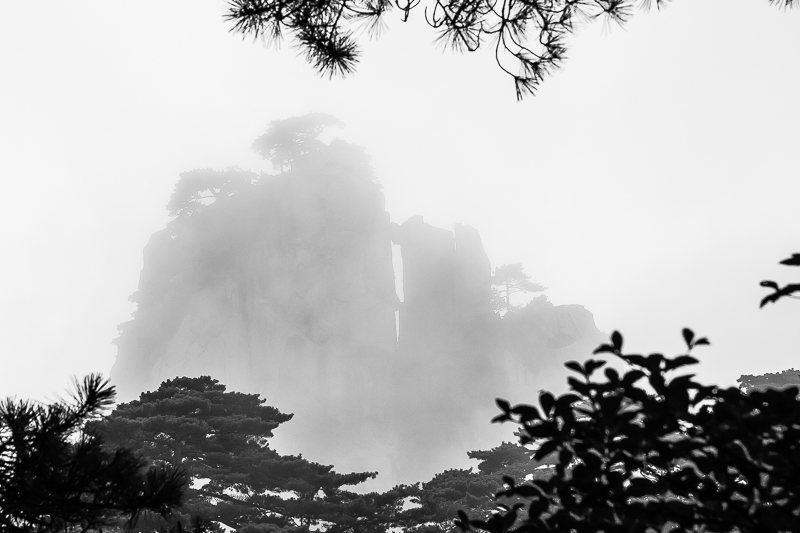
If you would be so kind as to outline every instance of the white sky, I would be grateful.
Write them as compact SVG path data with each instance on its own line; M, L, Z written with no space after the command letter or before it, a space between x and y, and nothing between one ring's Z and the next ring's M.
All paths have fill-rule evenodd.
M129 318L146 240L168 220L164 208L179 172L199 167L260 164L248 147L269 121L316 110L336 115L347 123L345 135L371 152L395 222L420 213L429 222L447 227L458 221L478 227L494 264L522 261L555 303L581 303L592 311L601 330L621 329L635 350L679 350L681 327L690 326L713 342L701 355L703 379L729 384L739 375L800 366L800 303L788 300L759 312L762 279L790 280L795 272L775 263L800 248L800 151L797 146L800 117L800 10L785 12L769 6L767 0L682 0L660 12L638 13L624 29L595 23L573 38L569 61L534 97L517 104L511 83L485 54L460 56L434 48L431 33L421 24L401 25L395 13L389 32L367 50L357 74L345 80L319 79L288 45L276 51L229 34L221 18L225 3L207 0L119 1L49 1L0 3L0 157L3 195L0 210L0 395L49 396L65 388L70 376L111 369L117 325Z

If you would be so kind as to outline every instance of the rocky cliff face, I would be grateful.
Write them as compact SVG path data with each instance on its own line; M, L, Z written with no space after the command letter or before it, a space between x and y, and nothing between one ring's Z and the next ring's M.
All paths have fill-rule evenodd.
M578 306L554 306L541 299L502 318L492 313L490 301L490 265L476 229L458 225L453 232L431 226L417 216L400 225L390 224L382 193L361 153L345 143L307 144L300 155L283 148L279 175L254 174L235 169L194 171L183 176L169 205L176 218L148 242L138 291L131 297L138 305L133 319L120 327L117 360L111 374L123 400L156 388L162 380L179 376L211 375L233 390L260 393L282 410L296 416L277 433L273 444L283 453L299 453L342 470L378 470L381 474L373 488L426 479L446 466L465 466L465 450L492 447L508 429L489 425L497 395L525 401L532 390L548 385L537 379L567 357L584 357L599 339L590 313ZM397 300L391 253L392 240L400 245L403 264L404 303ZM394 322L399 305L399 341Z
M490 294L490 265L479 235L475 228L457 224L453 232L426 224L420 215L393 227L393 241L400 245L403 268L404 299L400 313L400 349L409 355L419 352L430 353L450 352L464 348L465 335L476 327L480 329L491 321Z
M121 326L118 358L113 373L123 397L157 385L163 378L199 371L210 373L234 387L276 389L288 385L275 369L297 366L299 360L344 356L343 352L367 352L383 358L396 347L395 312L397 304L391 258L388 215L384 210L382 193L374 181L337 174L334 161L328 161L325 181L299 171L252 183L245 189L179 216L152 239L145 250L145 260L139 290L133 297L139 306L133 320Z

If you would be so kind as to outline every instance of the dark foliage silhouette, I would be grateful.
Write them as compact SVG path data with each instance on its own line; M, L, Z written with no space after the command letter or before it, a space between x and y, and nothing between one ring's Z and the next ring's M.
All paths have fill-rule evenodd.
M196 378L183 377L165 381L156 391L142 393L140 399L119 405L97 428L110 442L138 450L152 462L184 467L193 478L179 519L184 520L191 516L217 521L232 527L259 526L267 530L284 528L301 531L313 524L327 523L326 531L372 531L382 524L391 525L396 521L403 498L411 492L402 486L383 494L357 494L343 490L342 486L355 485L375 476L375 472L338 474L331 467L311 462L300 456L280 455L269 447L268 441L274 429L293 417L267 405L258 395L226 391L226 387L208 376ZM170 524L162 522L146 525L162 527Z
M762 299L759 307L763 307L769 303L773 303L785 297L800 299L800 283L796 283L788 284L782 287L777 283L773 281L762 281L760 285L771 289L774 291ZM790 257L780 262L780 264L788 266L800 266L800 253L795 253Z
M356 33L365 28L370 36L378 35L383 27L386 13L397 9L403 21L407 21L413 11L422 11L426 21L436 33L438 42L457 51L475 51L484 46L492 46L499 68L513 79L517 98L533 92L547 75L560 65L567 53L566 38L574 32L577 23L602 18L622 25L637 8L662 7L668 0L447 0L333 0L309 2L298 0L230 0L226 19L232 23L232 31L278 43L286 33L293 37L306 58L319 72L331 76L353 72L361 51ZM796 0L769 0L770 4L786 8L794 6Z
M111 404L115 395L114 388L98 375L90 375L77 384L72 401L60 401L45 405L32 402L7 399L0 405L0 530L9 532L56 531L86 531L119 524L124 520L131 526L143 512L165 515L181 504L186 478L182 470L163 466L146 467L143 459L126 449L106 449L100 436L83 428L86 423L97 419Z
M593 359L565 364L576 376L568 378L570 392L557 397L542 391L538 405L511 405L503 399L497 402L502 412L494 421L512 421L520 426L521 443L537 445L536 460L553 453L558 458L552 477L522 483L505 476L506 489L497 493L498 498L521 498L523 502L505 506L501 512L485 520L470 518L462 511L456 524L463 530L538 532L624 531L629 532L684 531L798 531L800 527L800 405L796 387L745 393L738 389L698 384L691 374L674 374L680 369L698 362L690 353L695 347L708 344L706 338L696 338L692 330L683 330L687 353L672 357L623 353L623 336L615 331L609 344L602 344L594 354L609 354L629 367L623 374L607 365L607 361ZM597 371L604 367L604 378L597 378Z

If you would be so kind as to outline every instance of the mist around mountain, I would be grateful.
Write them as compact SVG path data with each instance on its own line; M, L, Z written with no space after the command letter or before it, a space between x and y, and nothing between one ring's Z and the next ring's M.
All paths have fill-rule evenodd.
M578 305L554 305L541 295L500 315L493 306L491 265L476 229L461 224L450 230L434 227L417 216L401 223L391 221L381 188L363 149L338 139L323 143L319 134L338 121L326 115L315 114L274 122L252 147L266 160L264 170L200 169L182 174L167 207L174 218L147 243L138 290L130 298L138 305L131 321L120 325L117 360L110 374L124 401L177 376L209 375L236 390L258 393L282 411L296 414L274 437L275 447L284 453L303 454L344 471L379 471L378 479L367 483L372 490L429 478L444 467L468 466L464 450L489 448L511 438L508 429L488 424L495 412L494 397L520 396L557 385L563 362L586 355L603 339L589 311ZM402 277L393 268L393 243L401 255Z

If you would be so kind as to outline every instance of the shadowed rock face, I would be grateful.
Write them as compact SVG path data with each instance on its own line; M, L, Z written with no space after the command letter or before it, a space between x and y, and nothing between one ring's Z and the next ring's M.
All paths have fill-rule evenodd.
M491 321L492 315L489 303L490 289L490 265L479 235L474 228L458 224L453 232L426 224L419 215L393 228L393 241L400 245L403 267L404 300L400 313L399 349L409 354L421 351L427 353L449 352L463 348L464 336L476 327L480 329Z
M536 378L565 359L586 356L599 338L591 314L580 306L556 306L539 299L501 319L490 310L490 265L477 230L458 224L453 232L428 225L418 216L400 225L390 224L382 192L355 151L331 144L274 176L229 171L201 175L202 192L181 182L181 196L170 203L176 217L146 245L134 319L120 326L117 361L111 373L122 399L130 399L142 391L155 389L162 380L179 376L211 375L233 390L261 393L269 403L296 416L277 433L273 445L283 453L302 453L313 460L334 465L340 471L378 470L382 475L366 488L384 488L397 483L423 480L447 466L467 466L465 451L493 446L509 433L504 427L489 425L497 395L524 402L533 390L549 386ZM401 246L405 300L400 307L399 342L394 323L398 307L391 253L392 240Z
M368 179L347 179L329 172L329 180L321 181L302 175L284 175L250 185L248 189L173 220L166 229L155 234L147 246L139 290L133 297L139 306L132 321L121 326L118 357L113 372L123 398L157 385L162 379L195 371L209 373L233 387L275 390L288 384L276 370L297 365L298 358L339 357L344 352L367 352L384 357L396 348L395 311L397 306L391 258L388 217L379 187Z

